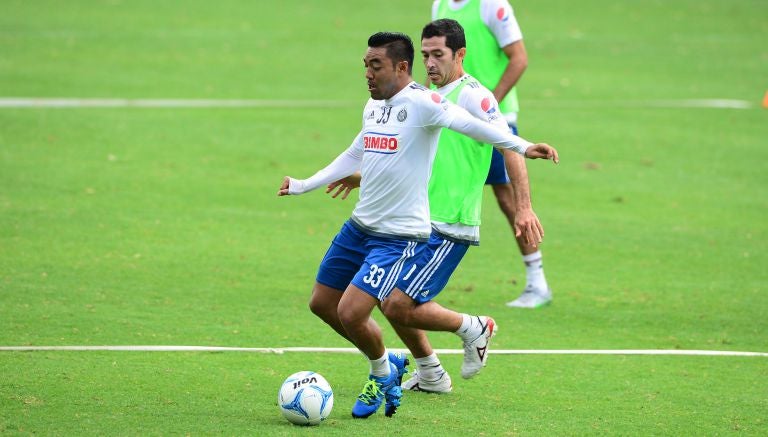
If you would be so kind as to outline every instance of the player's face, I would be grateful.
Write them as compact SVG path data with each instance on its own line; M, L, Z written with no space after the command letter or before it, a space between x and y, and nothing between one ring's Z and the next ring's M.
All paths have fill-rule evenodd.
M421 52L423 59L424 65L431 83L438 87L444 86L460 78L463 73L462 62L465 49L463 48L454 54L453 50L446 46L446 36L437 36L423 39Z
M386 56L386 47L380 47L374 48L369 46L364 59L364 63L366 68L366 77L368 86L368 90L372 98L378 100L387 99L395 95L398 90L398 83L399 73L397 67L390 58Z

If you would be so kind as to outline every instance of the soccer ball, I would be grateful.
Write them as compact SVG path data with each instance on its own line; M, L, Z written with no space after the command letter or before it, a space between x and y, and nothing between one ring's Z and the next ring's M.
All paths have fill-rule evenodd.
M310 371L302 371L290 375L283 383L278 394L278 404L284 417L293 424L300 425L317 425L328 417L333 407L333 393L331 387L324 377L317 373Z

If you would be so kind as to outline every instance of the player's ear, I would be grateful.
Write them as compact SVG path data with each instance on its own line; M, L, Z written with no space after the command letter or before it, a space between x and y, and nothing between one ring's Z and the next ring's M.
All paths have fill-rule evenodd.
M409 65L408 62L403 60L403 61L398 62L397 65L396 69L400 72L403 73L408 73L409 69Z
M465 47L461 47L456 53L456 57L461 60L463 61L464 58L466 53L466 49Z

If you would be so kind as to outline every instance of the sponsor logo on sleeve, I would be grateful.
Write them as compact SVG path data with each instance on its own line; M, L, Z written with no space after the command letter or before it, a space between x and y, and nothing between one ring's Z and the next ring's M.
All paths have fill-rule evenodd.
M490 115L495 113L496 111L496 105L493 104L490 98L487 97L482 99L481 104L481 109L485 112Z
M500 7L496 12L496 16L498 20L504 22L508 21L510 15L508 10L504 7Z
M480 104L482 110L486 113L488 122L491 122L499 118L500 112L499 114L498 108L494 100L489 97L485 97L487 98L483 98Z

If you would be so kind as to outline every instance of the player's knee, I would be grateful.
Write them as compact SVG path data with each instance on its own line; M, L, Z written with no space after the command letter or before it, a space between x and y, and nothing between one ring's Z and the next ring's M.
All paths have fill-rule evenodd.
M335 303L330 302L327 300L319 299L314 293L308 304L311 312L323 320L326 321L330 319L332 314L336 311L336 307Z
M351 309L340 305L337 309L337 313L339 320L344 327L348 329L354 327L359 320L359 316Z
M314 315L321 316L323 313L323 306L313 298L310 298L310 300L308 303L309 308Z
M405 326L409 326L410 321L410 312L408 307L393 299L385 299L382 303L381 308L383 313L388 320L399 325Z
M387 319L397 323L399 321L395 317L396 315L394 310L393 312L393 307L391 299L385 299L381 304L381 310Z

